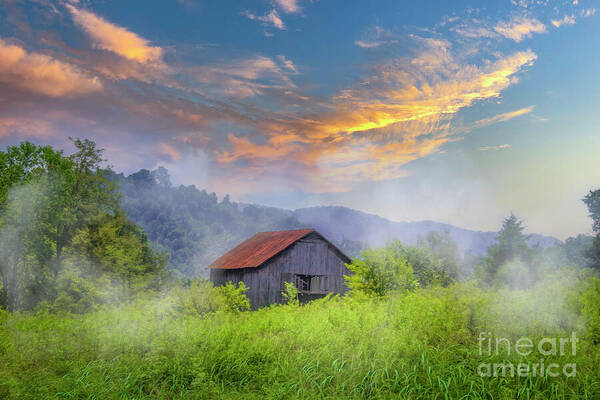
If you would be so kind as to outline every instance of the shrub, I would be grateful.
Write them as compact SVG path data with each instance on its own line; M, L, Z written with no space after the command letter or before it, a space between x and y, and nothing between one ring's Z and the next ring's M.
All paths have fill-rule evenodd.
M415 281L413 270L406 257L403 246L396 240L384 248L380 249L368 249L362 252L362 259L353 259L352 263L346 265L353 274L345 276L346 284L352 291L364 293L368 295L383 296L391 292L400 292L415 289L419 284Z
M585 320L587 328L587 333L592 342L597 345L600 344L600 278L594 277L590 277L583 290L578 297L580 305L580 310Z
M174 304L176 310L183 315L197 316L217 311L223 308L223 302L219 292L209 280L196 278L189 281L187 287L177 286L170 291Z
M299 291L297 287L291 282L286 282L284 283L285 289L285 291L281 293L284 299L287 304L295 305L299 305L299 301L298 297Z
M229 282L224 286L217 287L218 292L222 297L224 309L228 311L235 312L245 311L250 309L250 304L248 298L245 293L247 289L246 285L241 281L236 285L230 282Z

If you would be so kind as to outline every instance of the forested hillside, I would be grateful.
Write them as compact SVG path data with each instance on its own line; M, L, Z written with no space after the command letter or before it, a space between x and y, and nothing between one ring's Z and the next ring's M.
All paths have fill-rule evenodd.
M179 271L186 276L207 275L206 266L225 252L257 232L299 228L304 226L288 213L276 209L254 206L248 206L241 209L226 196L220 202L215 193L208 193L193 186L173 186L166 169L160 168L154 171L142 170L128 176L112 173L109 178L119 186L122 194L122 206L129 218L142 227L157 250L170 255L169 268Z

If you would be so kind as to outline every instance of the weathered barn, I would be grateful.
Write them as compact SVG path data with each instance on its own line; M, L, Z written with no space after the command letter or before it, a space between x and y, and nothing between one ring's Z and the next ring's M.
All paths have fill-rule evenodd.
M297 230L266 232L256 234L218 259L210 265L210 280L216 285L223 285L229 282L236 283L243 281L248 288L247 292L252 308L257 308L283 300L284 282L294 282L299 291L300 302L324 296L330 293L345 293L344 277L349 271L345 265L350 259L320 234L312 229Z

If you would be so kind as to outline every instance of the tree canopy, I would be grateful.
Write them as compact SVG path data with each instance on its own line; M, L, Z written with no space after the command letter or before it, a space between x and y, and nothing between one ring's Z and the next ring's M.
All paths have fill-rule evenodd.
M2 280L0 304L11 310L32 308L47 300L51 301L61 296L59 292L61 275L75 271L92 279L106 274L129 283L134 277L150 272L157 274L165 261L153 252L143 232L136 226L125 218L121 210L119 193L115 185L106 179L105 172L101 167L102 151L90 140L71 139L77 151L67 156L49 146L38 146L29 142L7 147L6 151L0 152L0 235L2 239L0 249L0 273Z

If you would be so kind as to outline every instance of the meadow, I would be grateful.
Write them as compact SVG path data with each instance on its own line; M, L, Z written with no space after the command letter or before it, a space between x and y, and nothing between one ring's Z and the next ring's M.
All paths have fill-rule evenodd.
M580 271L566 270L522 291L508 288L484 290L469 282L377 297L359 295L329 297L304 305L294 304L276 305L256 311L236 312L229 311L193 312L176 292L143 297L115 306L106 306L86 314L51 313L47 311L8 313L0 310L0 398L37 399L209 399L222 398L259 399L327 398L376 399L535 399L568 398L599 399L600 393L600 280ZM523 357L504 347L488 354L480 339L482 331L514 342L524 336L536 343L542 338L578 337L576 353L542 357L545 363L576 363L576 376L482 376L478 369L482 363L536 363L540 361L539 351Z

